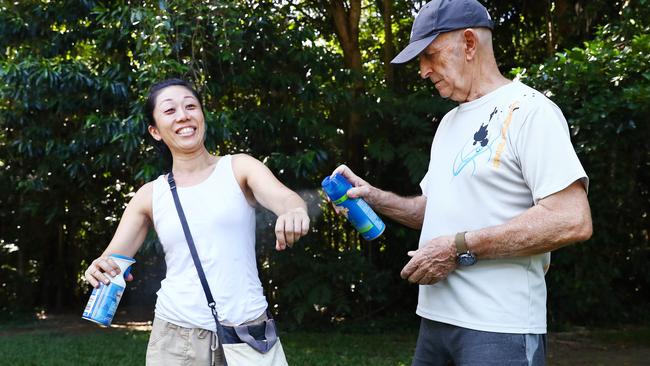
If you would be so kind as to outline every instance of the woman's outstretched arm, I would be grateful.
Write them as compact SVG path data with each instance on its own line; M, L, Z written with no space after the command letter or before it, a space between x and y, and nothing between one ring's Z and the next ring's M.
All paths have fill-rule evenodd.
M256 159L244 154L233 155L233 170L240 185L249 198L253 198L259 204L275 213L278 217L275 227L276 241L276 250L282 250L291 246L308 232L310 222L305 203L299 195L282 184L265 165Z
M85 278L95 288L99 286L99 282L109 283L110 279L105 273L115 276L120 272L119 266L108 256L112 254L120 254L133 257L143 243L148 231L150 224L152 215L151 207L153 187L153 183L149 182L138 190L127 206L123 214L117 229L111 241L100 257L96 258L89 266L85 272ZM132 275L129 275L128 281L132 279Z

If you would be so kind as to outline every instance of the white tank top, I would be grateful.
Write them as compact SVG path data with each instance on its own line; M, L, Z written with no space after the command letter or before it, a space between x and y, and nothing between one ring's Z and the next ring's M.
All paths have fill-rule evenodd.
M178 193L192 236L215 302L220 322L237 325L257 318L266 310L267 304L258 274L255 253L255 210L248 203L233 173L231 155L225 155L218 161L214 170L204 182L188 187L177 187ZM216 327L187 244L165 174L154 181L152 209L154 226L164 251L167 270L157 295L155 316L182 327L207 329L214 331Z

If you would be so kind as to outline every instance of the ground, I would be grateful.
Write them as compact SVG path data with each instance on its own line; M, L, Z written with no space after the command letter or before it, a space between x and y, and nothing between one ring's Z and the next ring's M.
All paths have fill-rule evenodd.
M564 366L575 365L606 366L610 365L621 366L635 366L650 365L650 347L646 345L639 345L637 341L628 339L623 335L624 340L601 340L603 334L611 334L615 338L627 330L591 331L585 329L565 332L550 333L548 337L548 365Z
M550 333L548 337L548 366L572 366L585 365L596 366L600 365L633 366L650 365L650 346L647 342L648 328L600 330L589 330L582 328L576 328L571 331ZM6 326L0 327L0 337L9 337L16 334L23 334L33 332L41 332L48 329L54 329L72 334L101 332L101 328L93 323L82 320L76 315L57 315L48 317L39 321L15 326ZM147 331L151 329L150 321L118 321L114 323L115 327Z

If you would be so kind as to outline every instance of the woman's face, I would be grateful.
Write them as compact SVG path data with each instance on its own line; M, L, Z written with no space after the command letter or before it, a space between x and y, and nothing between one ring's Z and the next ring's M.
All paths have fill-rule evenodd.
M182 86L170 86L161 90L156 97L153 115L156 125L148 128L150 133L154 139L164 142L169 148L171 152L192 152L203 147L205 135L205 125L204 116L199 102L189 89Z

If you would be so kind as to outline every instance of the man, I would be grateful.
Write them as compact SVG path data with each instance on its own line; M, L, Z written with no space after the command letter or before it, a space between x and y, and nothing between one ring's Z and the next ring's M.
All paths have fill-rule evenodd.
M391 62L403 63L418 56L421 77L432 81L441 96L460 103L440 123L433 140L428 170L421 183L423 195L406 198L375 188L357 176L344 165L334 170L348 177L355 187L348 191L349 197L362 197L382 214L410 227L422 229L418 250L407 253L412 257L401 273L402 277L420 285L417 314L422 318L413 365L541 365L545 364L546 290L544 276L550 262L549 252L571 243L587 240L592 234L591 218L587 195L588 179L571 145L567 124L559 108L541 93L518 82L506 79L498 70L492 48L491 31L493 24L485 8L475 0L435 0L426 4L415 18L409 45Z

